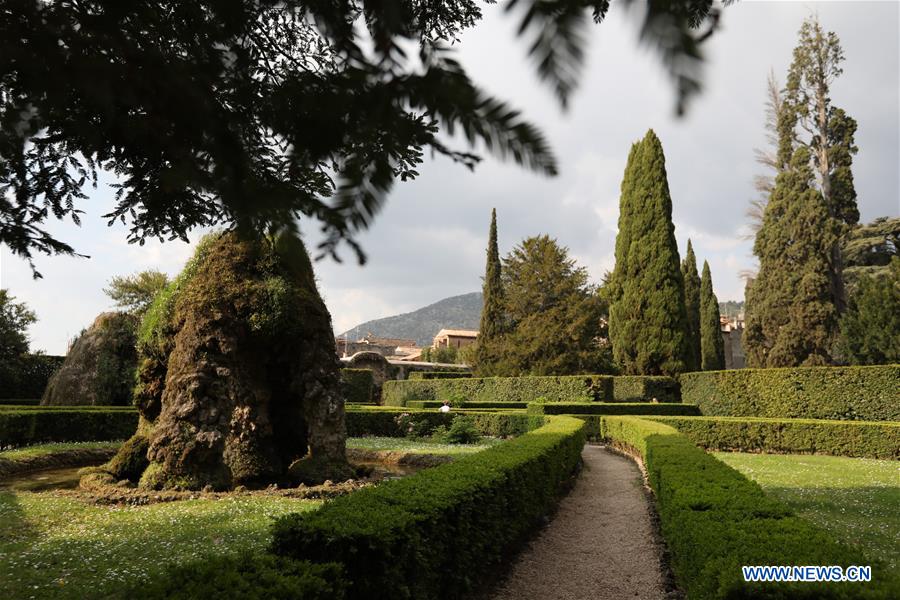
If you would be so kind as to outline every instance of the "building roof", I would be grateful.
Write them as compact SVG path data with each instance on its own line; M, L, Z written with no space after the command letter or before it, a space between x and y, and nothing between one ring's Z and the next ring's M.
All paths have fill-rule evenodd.
M436 334L435 338L445 336L459 337L474 338L478 336L479 332L476 330L462 330L446 329L442 329Z

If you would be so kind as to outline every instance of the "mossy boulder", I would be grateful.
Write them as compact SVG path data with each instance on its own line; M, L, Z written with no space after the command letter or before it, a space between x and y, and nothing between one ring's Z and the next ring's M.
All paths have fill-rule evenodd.
M99 315L90 327L81 334L73 345L59 370L50 378L42 399L41 405L130 405L137 358L135 345L138 320L134 315L118 312L107 312Z

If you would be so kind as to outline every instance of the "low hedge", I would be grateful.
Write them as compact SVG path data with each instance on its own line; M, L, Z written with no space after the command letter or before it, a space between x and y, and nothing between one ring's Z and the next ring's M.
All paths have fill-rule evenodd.
M375 387L373 370L365 369L341 368L341 379L344 390L346 402L361 404L373 404L375 401Z
M0 399L0 409L9 406L13 406L17 407L22 406L38 406L40 403L40 398L33 398L29 399Z
M467 402L456 402L451 404L451 408L478 409L526 409L529 403L523 402L492 402L488 401L484 402L479 401ZM406 402L406 407L410 408L429 409L435 409L439 408L443 405L443 401L429 400L423 400L415 401L411 400Z
M667 376L615 376L613 380L613 400L621 402L649 401L655 398L658 402L680 402L681 398L678 384L676 380Z
M134 410L113 410L72 408L68 409L37 410L29 407L23 410L0 410L0 447L10 447L48 442L103 441L127 439L135 432L138 421L138 413Z
M784 504L766 495L758 485L696 446L685 436L665 424L634 417L603 417L602 422L603 436L610 441L635 451L642 457L656 498L662 533L667 543L673 570L681 588L691 600L738 598L900 598L900 580L879 562L873 562L859 551L837 541L826 531L797 516ZM872 565L872 583L744 583L741 568L745 565Z
M393 381L386 381L382 389L382 397L384 405L403 406L409 401L424 401L462 400L466 402L530 402L542 397L548 401L609 401L612 397L612 377L601 375L581 375L577 376L554 376L542 377L534 376L512 377L467 378Z
M348 599L380 600L460 598L476 589L518 549L557 502L561 492L578 467L585 438L581 420L558 416L541 428L500 445L403 479L394 480L334 499L316 512L284 516L276 521L271 551L280 556L323 563L334 562L344 565Z
M527 412L531 414L556 415L560 414L575 415L700 415L699 409L695 406L675 403L621 403L528 403Z
M674 427L694 443L710 450L776 453L819 454L865 458L900 460L900 422L882 422L724 417L647 417Z
M409 374L408 380L423 380L446 379L469 378L473 377L472 373L461 371L414 371Z
M66 357L62 356L35 354L25 354L13 360L5 360L0 366L0 398L4 399L25 398L41 398L52 375L61 367Z
M698 405L706 416L738 416L878 421L900 421L900 365L853 367L818 367L775 369L749 369L688 373L680 376L683 401Z
M370 410L365 408L358 410L348 409L345 415L347 433L348 437L360 437L368 435L391 437L400 437L406 434L400 428L396 421L397 416L406 413L415 415L417 419L427 420L432 428L442 425L449 427L454 416L461 414L471 417L476 428L482 436L505 437L520 435L543 424L545 420L543 416L520 413L453 411L445 414L435 410L427 411L423 410L391 409Z

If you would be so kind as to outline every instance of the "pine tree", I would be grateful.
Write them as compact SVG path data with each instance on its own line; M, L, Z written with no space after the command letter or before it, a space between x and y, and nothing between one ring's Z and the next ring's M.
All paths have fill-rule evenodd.
M721 333L719 304L712 285L710 268L707 261L704 261L700 290L701 320L700 324L701 332L701 370L725 370L724 341Z
M700 326L701 312L701 281L697 269L696 258L692 246L691 240L688 239L686 258L682 262L681 268L684 281L685 299L685 305L687 316L690 361L688 366L688 370L700 370L702 365L701 358L701 330Z
M611 298L609 330L615 360L626 374L664 375L670 375L685 371L691 362L684 285L671 215L672 205L668 186L663 149L655 133L651 129L641 142L632 147L621 187L619 227L616 243L616 264L611 280Z
M832 256L831 251L839 236L840 226L830 215L822 194L814 188L808 148L801 146L795 150L790 165L776 178L776 185L765 213L764 223L755 240L754 251L760 262L759 274L748 287L746 332L744 336L748 365L752 367L782 367L829 364L837 332L838 315L835 300L835 292L829 277Z
M841 347L843 358L851 364L891 364L900 363L900 257L894 256L886 272L876 275L867 275L860 277L855 293L851 295L847 311L843 316L840 324L842 336Z
M502 342L502 337L504 330L504 300L501 276L501 264L499 254L497 236L496 209L492 209L485 273L483 285L483 307L481 315L479 334L475 358L475 367L479 376L489 376L494 374L497 358L497 348Z

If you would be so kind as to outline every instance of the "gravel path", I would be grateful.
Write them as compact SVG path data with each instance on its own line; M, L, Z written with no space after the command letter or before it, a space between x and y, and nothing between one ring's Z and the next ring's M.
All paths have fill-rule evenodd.
M632 461L601 447L586 445L583 452L584 468L571 492L562 500L553 519L519 556L505 579L497 588L492 600L646 600L667 598L660 556L661 550L657 543L639 469Z

